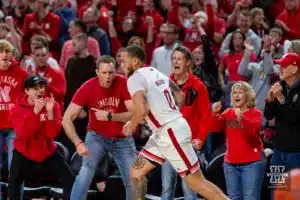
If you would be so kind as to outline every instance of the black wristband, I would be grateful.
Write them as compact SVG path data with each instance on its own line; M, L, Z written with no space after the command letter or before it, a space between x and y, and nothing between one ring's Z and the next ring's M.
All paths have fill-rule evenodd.
M112 121L112 113L110 111L107 116L108 121Z

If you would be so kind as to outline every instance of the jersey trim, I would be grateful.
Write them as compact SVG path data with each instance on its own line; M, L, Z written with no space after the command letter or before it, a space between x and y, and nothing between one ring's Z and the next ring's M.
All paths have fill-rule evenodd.
M151 111L149 111L148 116L149 118L156 128L160 128L162 126L157 120L154 116Z

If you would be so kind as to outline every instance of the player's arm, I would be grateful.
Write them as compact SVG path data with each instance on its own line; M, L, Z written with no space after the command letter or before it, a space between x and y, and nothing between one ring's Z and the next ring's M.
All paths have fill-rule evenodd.
M131 120L131 123L133 127L137 127L148 114L149 113L149 109L147 101L146 96L145 90L137 90L132 96L132 100L134 105L133 116Z
M180 110L183 104L184 104L185 96L184 94L178 86L170 79L169 82L169 86L171 90L175 100L176 105L179 107Z
M83 108L83 107L73 103L71 103L68 107L63 117L62 124L66 134L71 141L76 145L77 144L81 141L77 133L73 122L77 117Z

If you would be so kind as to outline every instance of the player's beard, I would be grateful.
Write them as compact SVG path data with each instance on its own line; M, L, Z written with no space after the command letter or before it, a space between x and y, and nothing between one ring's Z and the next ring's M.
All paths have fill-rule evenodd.
M127 72L127 77L129 77L134 73L134 69L133 68L129 68Z

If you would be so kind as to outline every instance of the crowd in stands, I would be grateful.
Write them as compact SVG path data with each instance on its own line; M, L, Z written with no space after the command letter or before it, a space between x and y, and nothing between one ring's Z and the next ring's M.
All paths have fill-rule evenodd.
M192 144L195 150L203 152L209 162L213 157L213 152L216 148L215 140L220 134L225 135L227 148L224 161L224 171L228 194L231 199L259 199L262 182L266 172L266 157L264 153L264 143L271 143L274 149L271 165L285 167L286 172L300 167L300 72L300 0L1 0L0 17L0 155L6 145L9 158L9 167L13 156L15 132L16 119L11 119L10 110L22 92L23 84L28 75L36 74L47 80L46 94L53 97L60 107L61 115L74 103L81 106L79 111L69 111L78 135L78 140L70 140L62 127L55 140L62 142L72 154L77 151L83 140L96 140L93 136L106 131L102 127L112 128L104 122L99 132L88 130L92 106L89 99L96 99L98 89L88 85L96 76L101 77L99 68L101 64L113 63L117 74L118 83L125 88L122 53L125 48L131 45L137 45L143 48L146 54L145 67L154 67L175 82L186 95L185 106L181 111L188 122L193 133ZM162 199L168 200L174 199L176 173L166 161L162 168ZM106 104L119 105L118 99L110 99L111 91L122 96L119 112L127 112L129 94L109 86L103 92L107 98ZM84 196L73 194L71 199L83 198L89 187L93 174L88 181L86 175L91 168L87 168L75 180L74 188ZM142 146L152 132L145 121L139 127L134 137L136 146ZM128 200L130 199L129 169L124 166L122 174ZM182 183L185 199L196 199L197 195ZM129 144L127 155L133 155L131 163L135 157L134 141L125 141ZM121 135L110 136L103 133L107 146L106 150L113 152L106 139L112 139ZM117 126L126 121L107 118ZM88 160L84 160L85 166L90 167ZM116 61L107 58L102 56L112 56ZM64 121L63 125L66 130L68 122ZM20 113L15 114L14 118L20 117ZM120 163L130 162L119 159ZM8 41L12 48L3 41ZM8 59L9 66L4 65Z

